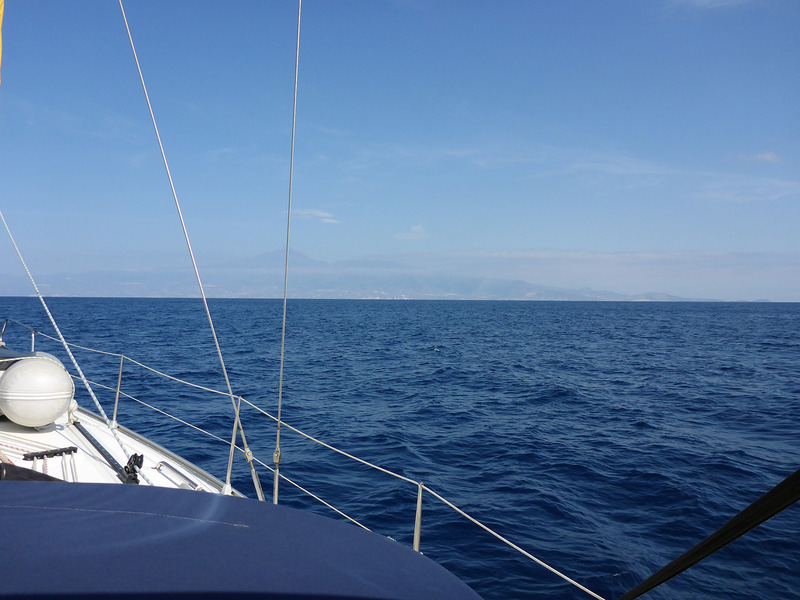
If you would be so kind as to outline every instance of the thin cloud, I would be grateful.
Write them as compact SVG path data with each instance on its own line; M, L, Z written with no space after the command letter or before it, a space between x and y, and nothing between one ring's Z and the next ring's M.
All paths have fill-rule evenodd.
M800 195L800 182L795 180L764 177L756 177L734 172L715 172L677 168L623 155L597 154L577 158L563 172L592 176L591 183L596 187L614 185L619 189L628 189L662 185L692 197L710 201L741 204L774 201ZM742 161L777 164L782 162L781 157L773 151L753 154L742 154L737 157Z
M628 156L607 154L597 154L577 160L572 164L571 169L575 171L589 171L609 175L637 176L644 175L667 175L674 174L675 170L652 162Z
M751 0L671 0L671 4L683 5L698 9L714 9L731 7L746 4L753 1Z
M334 216L333 214L328 212L314 209L300 209L293 211L294 215L301 219L314 220L318 222L330 224L338 224L339 222Z
M761 162L782 163L783 161L780 156L773 152L763 152L765 153L749 154L742 154L738 155L739 159L746 162Z
M408 231L395 234L394 238L398 240L402 240L406 241L413 240L420 240L429 237L423 225L413 225Z
M227 160L235 156L236 152L233 148L227 147L223 147L212 150L208 155L209 161L216 162L222 160Z
M481 160L482 153L473 148L467 148L393 144L378 144L366 149L362 147L354 157L343 164L352 171L360 171L380 165L386 164L402 167L433 166L443 162L458 161L469 161L475 163Z
M741 204L758 202L773 201L788 197L800 195L800 182L789 180L783 180L771 178L749 178L732 175L714 175L701 187L697 195L702 198L715 201Z

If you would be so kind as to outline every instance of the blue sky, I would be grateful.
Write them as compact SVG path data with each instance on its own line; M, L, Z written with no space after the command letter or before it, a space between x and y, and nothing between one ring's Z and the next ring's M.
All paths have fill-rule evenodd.
M429 277L517 280L548 286L725 299L800 301L800 5L793 0L469 1L305 1L303 7L295 174L291 247L328 276L366 264L386 282L397 271ZM162 295L184 288L152 287L155 272L192 274L117 4L110 0L71 3L6 0L0 94L0 205L32 270L51 294ZM126 9L194 248L212 295L265 295L283 280L278 268L252 271L258 256L266 262L284 246L297 4L277 1L229 2L136 0ZM2 242L0 294L28 293L9 242ZM242 281L255 276L276 279L263 285Z

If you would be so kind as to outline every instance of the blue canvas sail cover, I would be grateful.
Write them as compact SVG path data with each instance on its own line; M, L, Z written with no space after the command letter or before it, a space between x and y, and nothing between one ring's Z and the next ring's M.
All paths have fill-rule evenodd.
M2 569L0 592L5 595L122 597L167 596L285 599L414 599L464 600L480 598L471 588L433 561L396 542L354 526L306 512L247 499L197 492L140 486L51 482L1 481L0 486L0 562Z

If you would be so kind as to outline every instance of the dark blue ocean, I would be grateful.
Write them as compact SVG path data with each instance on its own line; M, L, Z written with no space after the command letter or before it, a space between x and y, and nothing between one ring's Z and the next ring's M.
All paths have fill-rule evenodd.
M728 519L800 467L800 304L738 303L596 303L289 300L283 416L288 423L342 449L424 483L494 529L607 599L615 598L724 524ZM69 342L125 355L175 376L218 389L225 388L199 299L79 299L55 298L49 304ZM800 599L800 506L794 506L645 597L656 599ZM589 597L519 555L426 494L423 508L422 551L459 575L487 599ZM416 498L415 487L352 463L283 429L281 471L374 530L411 545ZM210 304L234 391L269 411L277 411L281 302L273 300L210 300ZM228 440L233 422L230 399L165 383L126 364L122 390ZM224 478L227 455L226 445L128 401L121 403L119 421ZM245 433L257 457L270 463L275 444L275 423L250 409L244 412ZM36 298L0 298L0 314L49 333L53 332ZM114 387L119 360L77 353L88 378ZM334 515L283 482L280 502ZM254 486L241 456L234 469L234 487L251 496ZM9 346L28 346L27 332L9 325L4 338ZM100 390L100 400L110 413L114 393ZM39 340L36 347L63 356L54 344ZM271 473L261 468L262 483L271 490ZM81 404L89 406L86 392L79 392Z

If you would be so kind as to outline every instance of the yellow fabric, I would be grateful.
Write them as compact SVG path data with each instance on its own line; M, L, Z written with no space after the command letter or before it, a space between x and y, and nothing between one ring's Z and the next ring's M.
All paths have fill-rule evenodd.
M1 65L2 57L2 25L4 5L4 0L0 0L0 63Z

